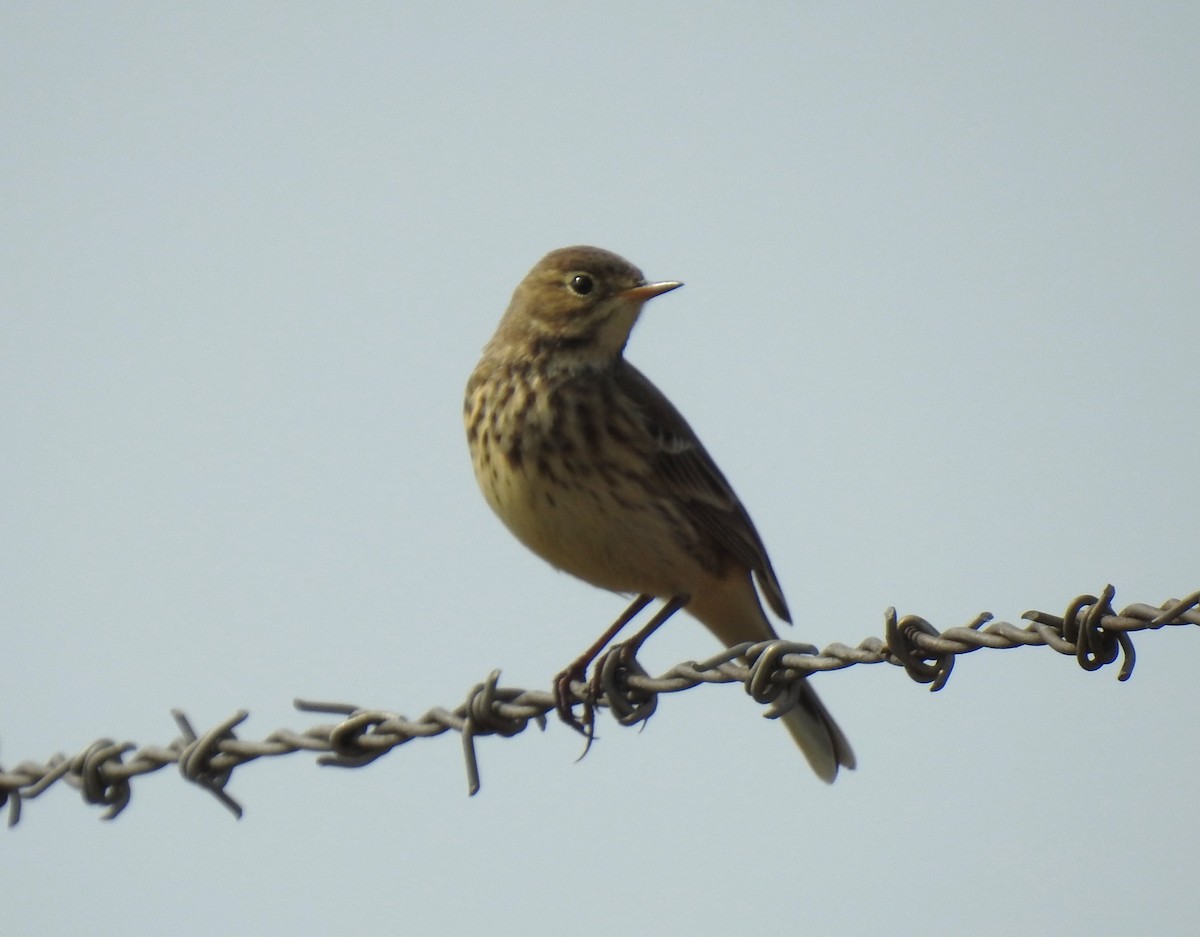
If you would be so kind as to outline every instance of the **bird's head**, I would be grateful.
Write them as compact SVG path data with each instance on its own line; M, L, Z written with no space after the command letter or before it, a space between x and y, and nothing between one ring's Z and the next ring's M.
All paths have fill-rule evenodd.
M546 353L582 364L599 365L619 359L645 301L683 285L678 281L647 282L640 270L616 254L594 247L577 246L556 250L543 257L518 285L494 339L510 347L516 345L532 353Z

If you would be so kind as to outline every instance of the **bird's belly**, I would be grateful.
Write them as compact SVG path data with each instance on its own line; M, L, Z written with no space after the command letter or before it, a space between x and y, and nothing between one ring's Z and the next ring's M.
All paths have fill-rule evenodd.
M571 483L550 480L536 470L514 469L479 478L488 503L518 539L552 565L597 586L619 592L644 593L661 597L690 594L701 571L695 560L683 549L681 537L669 509L640 492L632 481L616 488L594 477Z

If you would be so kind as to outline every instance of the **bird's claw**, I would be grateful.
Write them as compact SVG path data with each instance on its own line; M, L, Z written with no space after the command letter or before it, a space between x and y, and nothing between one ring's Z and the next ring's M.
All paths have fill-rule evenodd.
M577 700L571 686L574 681L579 681L591 690L592 682L587 679L586 666L577 662L555 676L553 683L555 709L561 721L585 737L586 743L581 758L587 753L595 737L594 731L595 719L594 691L587 694L588 698ZM574 707L578 701L582 706L581 718L575 716Z

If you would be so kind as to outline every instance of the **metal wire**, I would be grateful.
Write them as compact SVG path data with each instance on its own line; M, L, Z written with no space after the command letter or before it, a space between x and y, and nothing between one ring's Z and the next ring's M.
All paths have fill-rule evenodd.
M903 668L913 680L940 691L946 684L957 656L984 648L1043 646L1073 657L1088 672L1122 659L1117 679L1129 679L1135 660L1130 633L1179 625L1200 625L1200 591L1156 605L1134 604L1117 613L1111 605L1116 590L1107 585L1100 596L1082 595L1071 601L1062 617L1034 610L1021 616L1032 624L1021 628L983 613L966 625L939 632L926 620L913 615L898 618L894 607L886 610L884 639L869 637L853 648L836 642L818 653L815 647L780 640L738 645L705 660L682 662L658 677L651 677L617 645L596 662L596 675L590 683L574 681L570 689L577 702L608 709L621 725L640 724L653 714L659 695L690 689L704 683L742 683L751 696L766 707L765 715L775 718L794 706L802 679L813 673L840 670L858 664L889 663ZM414 720L386 710L365 709L351 704L294 700L297 710L341 717L335 724L314 726L302 732L282 728L259 741L238 739L234 730L249 714L243 710L199 734L181 711L172 711L181 735L164 747L100 739L73 756L55 755L43 764L26 761L7 772L0 768L0 807L8 803L10 828L20 820L22 805L61 780L79 791L86 803L106 807L103 819L114 819L130 802L133 778L176 764L184 778L204 788L239 818L243 808L225 791L234 769L253 760L305 751L320 752L319 764L349 768L362 767L412 739L437 736L451 730L461 734L470 795L480 791L480 778L474 740L482 735L514 736L535 722L543 730L556 702L553 693L500 686L498 669L468 692L465 701L452 710L436 707Z

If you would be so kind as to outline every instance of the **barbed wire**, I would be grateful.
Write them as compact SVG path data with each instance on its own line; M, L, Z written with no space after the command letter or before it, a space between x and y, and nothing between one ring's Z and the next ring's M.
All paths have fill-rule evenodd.
M886 610L884 638L868 637L853 648L837 642L818 652L814 646L781 640L736 645L702 661L686 661L653 678L617 644L598 660L591 681L573 681L569 690L577 703L609 710L619 724L641 724L653 714L659 696L709 684L740 683L773 719L795 705L803 679L814 673L840 670L859 664L889 663L903 668L912 679L936 692L945 686L957 656L986 648L1044 646L1074 658L1083 669L1094 672L1121 659L1118 680L1128 680L1136 661L1130 633L1179 625L1200 625L1200 591L1156 605L1134 604L1117 613L1111 605L1116 590L1107 585L1100 596L1081 595L1070 602L1063 616L1032 610L1020 616L1031 623L1021 628L983 612L966 625L940 632L919 615L898 618L894 607ZM130 803L133 779L176 764L184 778L207 790L240 819L242 807L225 791L234 769L257 759L306 751L319 752L318 764L347 768L363 767L412 739L434 737L452 730L461 734L470 795L481 789L474 740L484 735L514 736L534 723L543 729L557 702L553 693L500 686L498 669L469 691L464 702L452 710L436 706L414 720L393 712L340 703L294 700L297 710L343 717L335 724L314 726L301 732L283 728L258 741L239 739L233 730L250 715L243 709L202 733L196 733L184 712L171 711L181 735L164 747L100 739L73 756L57 754L43 764L24 761L8 772L0 768L0 807L8 803L10 828L19 822L24 801L35 799L59 780L80 791L85 803L105 807L104 819L114 819Z

